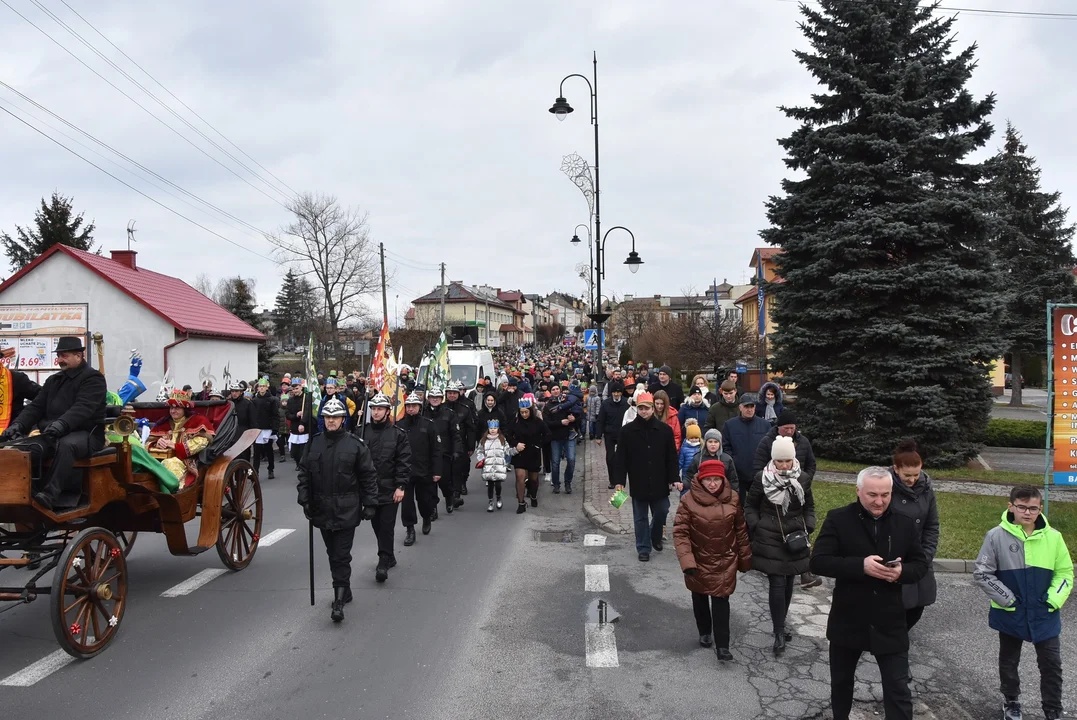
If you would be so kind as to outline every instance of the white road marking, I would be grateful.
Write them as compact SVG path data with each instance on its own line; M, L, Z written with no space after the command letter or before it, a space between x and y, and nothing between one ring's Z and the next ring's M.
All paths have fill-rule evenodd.
M584 543L585 547L589 547L604 546L606 543L606 536L597 534L585 534L584 539Z
M228 572L228 570L223 568L212 568L203 570L198 573L187 580L178 584L162 593L161 597L177 597L186 595L208 583L217 577Z
M273 545L294 532L294 529L283 528L279 528L266 535L259 538L258 547L268 547Z
M619 666L618 656L613 624L585 623L586 667L597 668L613 668Z
M49 675L59 670L76 659L63 650L58 650L34 663L24 669L9 676L0 681L0 686L27 687L32 686Z
M590 592L608 592L610 588L608 565L585 565L585 591Z

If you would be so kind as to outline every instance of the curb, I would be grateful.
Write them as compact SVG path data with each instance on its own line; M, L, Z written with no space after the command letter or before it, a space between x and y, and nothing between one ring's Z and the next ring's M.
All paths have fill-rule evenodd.
M582 483L583 508L585 516L597 527L606 532L615 535L619 535L628 534L628 530L622 528L619 524L615 523L601 511L588 499L588 494L590 478L586 472L583 472ZM585 459L590 451L589 449L585 449L583 455ZM586 468L586 462L584 462L582 467Z
M985 446L983 452L995 454L1010 454L1033 455L1046 455L1046 448L1012 448Z

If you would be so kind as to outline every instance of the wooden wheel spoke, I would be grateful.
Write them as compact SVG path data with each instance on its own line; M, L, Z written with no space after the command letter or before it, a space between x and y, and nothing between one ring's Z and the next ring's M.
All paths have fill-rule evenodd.
M94 555L95 555L92 578L98 577L101 571L101 567L110 557L109 549L104 541L98 540Z
M81 632L77 634L72 632L73 637L79 645L85 647L88 628L85 623L91 607L91 603L86 603L80 608L72 625L78 624ZM81 634L81 639L77 636Z
M94 577L95 582L100 582L99 578L102 577L112 564L113 559L110 552L108 558L104 565L100 570Z
M86 586L90 586L93 582L91 580L83 570L83 568L73 567L75 574Z
M241 507L247 505L249 496L253 486L250 482L249 483L245 475L237 479L237 484L240 491L239 494L239 504Z
M246 533L241 532L239 535L244 551L243 558L247 557L251 551L251 544L248 540ZM245 524L241 526L246 530L247 528ZM253 539L253 532L250 537Z
M118 571L106 579L101 580L97 581L101 584L109 585L114 581L121 577L121 573Z
M245 537L249 536L251 540L254 540L254 533L250 526L245 522L240 524L243 533Z
M83 594L78 597L75 601L63 609L63 612L65 616L79 604L87 601L89 595Z
M101 640L101 636L97 613L93 611L96 609L96 603L91 603L91 607L89 613L89 619L94 631L94 641L97 642Z

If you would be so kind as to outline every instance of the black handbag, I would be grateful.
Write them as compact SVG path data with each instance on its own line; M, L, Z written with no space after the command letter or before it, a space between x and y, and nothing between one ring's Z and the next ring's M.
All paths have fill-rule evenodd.
M781 518L782 511L780 506L775 505L780 528L786 549L792 554L799 555L811 549L810 535L807 531L803 517L801 517L802 529L793 531L787 534L785 533Z

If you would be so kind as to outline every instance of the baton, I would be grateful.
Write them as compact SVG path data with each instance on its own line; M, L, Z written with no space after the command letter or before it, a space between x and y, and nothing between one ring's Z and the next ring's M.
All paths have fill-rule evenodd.
M315 605L314 570L314 528L312 520L308 522L309 571L310 601L311 606Z

